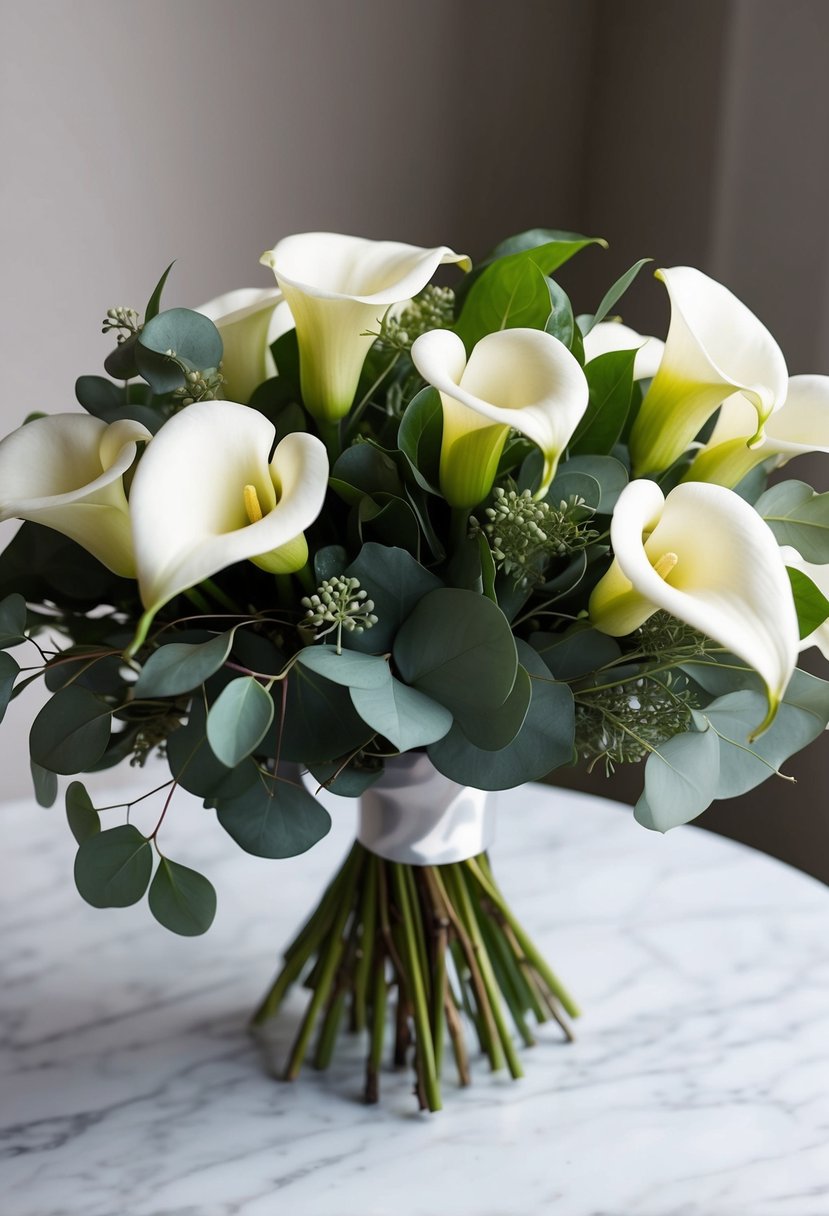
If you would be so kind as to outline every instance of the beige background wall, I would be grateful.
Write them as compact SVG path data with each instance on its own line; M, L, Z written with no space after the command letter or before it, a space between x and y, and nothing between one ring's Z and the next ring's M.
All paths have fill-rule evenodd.
M317 227L462 247L477 255L503 234L541 223L599 233L613 241L609 255L591 251L567 282L586 309L619 271L645 253L663 264L690 262L726 280L777 332L794 371L829 371L829 143L824 135L829 124L829 5L822 0L515 0L511 5L485 0L146 0L0 0L0 231L2 371L0 430L9 430L32 409L72 409L75 376L97 371L109 345L99 332L100 318L110 304L142 304L165 263L178 258L167 301L193 305L231 287L269 282L257 256L283 234ZM829 811L825 811L829 752L815 747L799 765L805 778L796 797L766 785L763 798L708 817L829 875ZM14 705L0 734L0 768L5 797L27 793L25 734L33 706ZM664 325L667 313L658 287L644 277L628 305L629 320L646 328ZM785 794L785 816L774 804Z

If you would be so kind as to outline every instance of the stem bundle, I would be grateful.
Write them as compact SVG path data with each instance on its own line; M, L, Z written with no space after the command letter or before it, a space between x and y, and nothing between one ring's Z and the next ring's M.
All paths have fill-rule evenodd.
M534 1044L530 1018L540 1023L552 1019L572 1038L565 1016L578 1017L578 1009L514 917L495 881L486 855L442 866L412 866L386 861L356 842L308 921L285 952L283 967L251 1021L257 1027L275 1014L292 985L302 979L312 994L283 1072L284 1080L296 1079L314 1041L313 1066L327 1068L346 1011L352 1032L370 1031L364 1093L366 1102L377 1102L390 996L395 1008L394 1062L398 1066L414 1063L416 1093L421 1109L441 1109L440 1081L447 1035L461 1085L470 1084L469 1056L463 1025L470 1021L492 1071L507 1066L513 1078L523 1075L506 1011L526 1046Z

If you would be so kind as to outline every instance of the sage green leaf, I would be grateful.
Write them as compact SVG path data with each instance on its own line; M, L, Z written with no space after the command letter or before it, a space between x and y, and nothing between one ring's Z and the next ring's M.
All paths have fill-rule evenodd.
M795 568L787 567L796 609L801 640L813 633L829 616L829 602L812 580L803 572Z
M631 405L635 350L609 352L596 357L584 367L589 387L588 407L571 440L568 451L572 456L604 454L610 453L622 434Z
M818 494L806 483L792 480L782 482L769 488L755 503L755 508L772 530L779 544L793 546L806 561L817 564L829 563L829 493Z
M645 789L634 809L635 818L645 827L662 832L694 819L706 809L717 795L719 778L720 750L717 732L710 728L706 730L686 732L669 739L649 755L645 767Z
M344 547L337 545L330 545L317 550L313 560L315 577L318 585L324 581L328 580L335 576L342 575L347 564L347 553Z
M326 763L315 764L310 770L311 776L323 787L336 795L351 798L358 798L383 775L384 769L382 762L377 763L375 768L364 767L355 763L351 764L344 763L347 758L343 758Z
M150 886L148 900L151 913L160 924L173 932L183 936L196 936L206 933L213 921L216 909L216 892L209 880L196 871L163 857L160 862Z
M146 892L152 871L152 850L149 840L141 834L134 825L122 825L87 837L80 845L75 860L74 875L77 888L82 897L95 908L128 907L139 901Z
M135 354L137 369L157 394L165 393L183 385L185 381L181 363L193 370L204 370L218 367L223 353L222 338L211 320L202 314L185 308L175 308L159 313L144 325L138 336ZM166 356L171 349L175 357Z
M138 340L138 334L132 333L121 343L107 356L104 362L104 368L108 375L117 380L129 380L138 374L136 355Z
M255 677L243 676L231 681L222 691L208 712L206 730L208 742L215 756L229 768L234 768L253 752L268 731L274 716L274 703L272 698Z
M331 471L330 485L345 501L352 505L358 504L364 494L373 495L379 493L402 495L403 487L396 464L389 455L371 443L363 442L346 449L336 461Z
M229 631L198 645L174 642L163 645L151 654L144 666L134 687L134 695L137 699L173 696L196 689L223 666L230 652L234 638L234 631Z
M344 636L345 643L350 649L377 654L390 652L399 628L426 594L442 587L439 579L402 548L367 542L345 573L350 577L356 577L374 603L374 612L379 621L370 629L361 634L352 633Z
M15 681L20 671L19 665L12 656L0 650L0 722L2 722L7 708L12 696Z
M354 708L347 688L323 677L300 664L296 664L291 670L287 679L288 690L284 718L274 722L265 750L269 754L275 754L278 745L283 759L309 765L329 760L334 756L344 756L369 741L371 733Z
M101 830L100 816L93 805L85 787L80 781L74 781L68 786L65 796L65 804L68 823L76 842L80 845L89 838L98 834Z
M423 489L434 494L439 494L439 467L443 422L442 405L439 391L428 385L416 395L405 409L399 427L397 440L399 448L406 459L418 485Z
M47 808L52 806L56 800L58 791L58 780L55 774L30 760L30 768L36 800L39 805Z
M24 640L27 620L26 600L22 595L14 593L5 597L0 604L0 649L16 645Z
M356 712L375 731L386 738L401 751L422 747L443 737L451 729L453 718L451 712L432 698L392 677L386 666L387 677L383 685L369 687L352 685L351 696Z
M248 853L264 858L287 858L305 852L326 835L330 828L330 817L325 809L303 786L259 775L257 781L242 793L230 798L219 799L216 804L219 822L232 838Z
M586 507L594 511L598 509L602 496L601 486L597 478L584 471L570 470L569 465L561 466L546 496L546 501L556 510L562 502L568 503L575 498L582 499Z
M421 536L417 517L409 501L388 494L378 494L373 497L366 495L361 498L356 512L358 536L363 543L371 540L391 546L399 545L414 554L417 559L419 555Z
M298 661L305 667L334 682L351 688L376 689L388 684L390 675L387 661L381 657L368 655L353 651L344 651L338 655L334 645L309 646L299 652Z
M653 260L649 258L643 258L638 261L618 278L602 299L596 312L587 322L582 332L586 336L595 325L601 322L631 285L643 267Z
M405 682L425 693L449 709L470 740L474 742L485 732L490 713L504 704L515 682L518 663L514 637L504 613L491 600L474 592L455 588L440 588L423 597L400 629L394 643L394 659Z
M57 692L43 707L34 720L30 733L30 751L33 762L57 774L74 774L90 768L101 758L109 741L111 708L87 690L74 684Z
M191 703L187 722L168 736L166 748L168 761L172 775L183 789L210 802L223 795L232 796L247 788L257 778L257 769L253 760L247 759L235 768L229 768L216 757L207 741L206 732L207 711L200 696Z
M555 501L554 492L559 477L576 473L588 476L596 481L600 488L600 496L596 508L599 514L611 514L622 491L628 483L629 479L628 471L620 461L611 456L584 455L574 456L559 466L559 470L547 496L549 501Z
M540 779L556 768L573 760L575 722L573 697L567 685L554 681L543 662L530 646L518 639L517 646L522 669L531 686L531 701L519 730L511 742L498 751L485 750L470 743L457 723L444 739L429 747L429 755L436 768L446 776L460 784L488 790L508 789Z

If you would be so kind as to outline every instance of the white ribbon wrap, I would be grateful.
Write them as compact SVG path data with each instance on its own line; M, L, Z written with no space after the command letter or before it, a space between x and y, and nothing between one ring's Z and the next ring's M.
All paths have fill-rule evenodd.
M361 796L357 839L368 850L387 860L410 865L441 865L462 861L486 851L494 839L494 798L487 792L457 784L436 771L427 755L415 752L402 754L387 763L383 776Z

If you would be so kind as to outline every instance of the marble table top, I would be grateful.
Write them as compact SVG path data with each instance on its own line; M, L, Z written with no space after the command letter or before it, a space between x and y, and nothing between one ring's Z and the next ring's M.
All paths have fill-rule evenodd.
M829 895L822 885L749 849L689 827L660 838L635 824L629 809L583 795L532 786L498 796L499 838L491 857L503 889L585 1011L572 1046L544 1027L537 1046L522 1053L527 1078L516 1083L477 1067L472 1088L460 1090L449 1073L440 1115L417 1113L408 1074L384 1072L380 1107L361 1105L362 1045L346 1038L329 1073L307 1070L293 1086L274 1080L262 1050L245 1032L246 1018L271 980L282 946L313 903L354 834L354 804L333 798L334 830L316 850L291 862L267 862L243 855L195 800L182 795L165 821L163 846L168 856L208 873L220 893L217 920L204 938L179 939L157 926L146 906L99 912L80 901L71 878L74 845L59 806L47 811L25 803L0 806L0 1215L5 1216L388 1216L547 1216L825 1216L829 1211ZM304 1003L296 993L270 1046L281 1059Z

